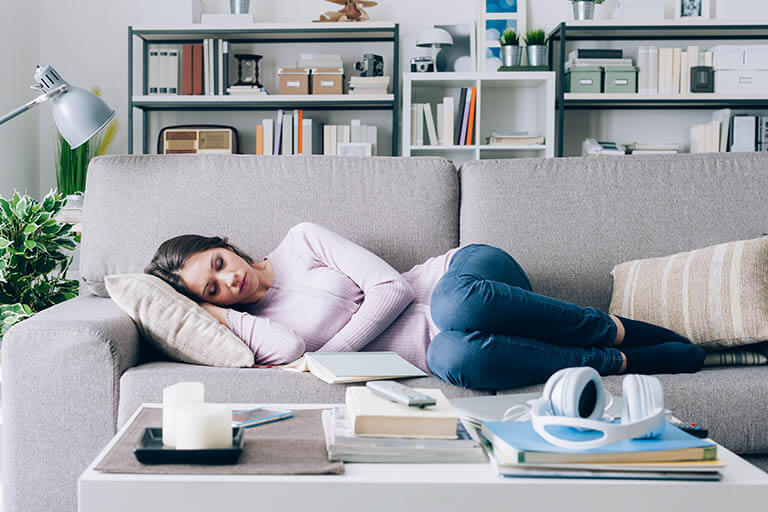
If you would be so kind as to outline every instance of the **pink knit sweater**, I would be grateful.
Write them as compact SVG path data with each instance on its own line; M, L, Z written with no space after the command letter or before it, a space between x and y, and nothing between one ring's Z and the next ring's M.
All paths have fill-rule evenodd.
M305 351L394 351L427 372L426 353L430 341L439 331L429 316L429 303L432 290L439 279L445 272L456 249L432 258L401 275L381 258L326 228L312 223L302 223L291 228L283 241L267 257L275 271L272 285L259 301L248 306L247 312L227 310L227 323L230 329L254 351L256 364L283 364L299 358Z

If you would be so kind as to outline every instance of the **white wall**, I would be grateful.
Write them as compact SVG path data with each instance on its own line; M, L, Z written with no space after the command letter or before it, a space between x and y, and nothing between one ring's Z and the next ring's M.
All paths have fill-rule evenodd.
M20 1L2 0L0 7L0 96L0 116L29 101L38 94L28 87L34 83L33 76L37 62L38 46L37 1ZM39 108L22 115L0 126L0 195L7 196L15 189L37 195L39 191L37 130L39 113Z
M28 87L31 83L35 64L51 64L71 83L85 88L100 85L105 101L116 109L122 128L110 152L123 153L127 151L127 26L141 23L141 0L0 0L0 60L4 76L0 83L0 109L4 112L32 97ZM0 128L0 193L15 187L44 193L55 184L54 168L55 130L49 106L45 105L36 113L30 113ZM610 137L620 142L642 139L657 140L657 126L665 125L665 136L684 137L689 124L707 116L707 112L691 113L692 117L675 115L662 111L618 111L599 113L569 113L566 128L569 152L577 151L580 140L586 136ZM476 13L474 0L381 0L381 4L368 10L372 20L398 22L401 26L401 57L404 64L414 55L423 54L414 44L420 30L437 23L472 22ZM251 10L257 21L271 22L312 21L322 12L335 9L334 4L318 0L251 0ZM528 0L528 27L550 29L562 20L573 18L569 0ZM203 0L204 12L227 12L229 0ZM597 18L610 18L615 0L608 0L597 8ZM667 17L672 17L673 0L667 0Z

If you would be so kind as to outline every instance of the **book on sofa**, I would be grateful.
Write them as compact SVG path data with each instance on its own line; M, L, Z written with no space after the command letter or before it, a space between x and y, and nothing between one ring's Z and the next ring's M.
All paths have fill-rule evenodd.
M281 368L285 370L299 372L309 372L329 384L361 382L372 380L428 376L425 372L410 363L394 352L312 352L305 354L299 359Z

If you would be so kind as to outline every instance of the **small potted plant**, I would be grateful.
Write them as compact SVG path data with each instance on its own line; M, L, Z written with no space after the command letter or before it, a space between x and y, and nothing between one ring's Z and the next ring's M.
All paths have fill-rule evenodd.
M573 8L574 16L575 20L590 20L594 18L594 9L596 4L601 4L606 0L571 0Z
M548 66L546 39L546 32L542 29L533 29L527 31L524 39L526 47L527 62L529 66Z
M499 41L501 46L502 63L504 67L519 66L521 62L522 51L519 45L519 37L517 33L514 29L508 28L503 31Z

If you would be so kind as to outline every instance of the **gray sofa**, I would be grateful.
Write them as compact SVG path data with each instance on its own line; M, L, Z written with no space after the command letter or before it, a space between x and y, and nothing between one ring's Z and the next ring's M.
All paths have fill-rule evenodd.
M127 418L142 402L160 402L162 387L185 379L205 382L207 400L238 402L342 402L345 387L325 384L310 375L260 369L227 369L203 367L162 360L140 337L134 323L107 298L102 280L109 273L140 272L162 240L181 233L224 234L252 255L264 254L276 245L291 225L307 220L323 224L379 254L401 272L460 243L483 242L503 247L518 259L529 274L536 291L581 304L607 309L612 289L608 273L616 263L640 257L660 256L726 241L756 237L766 232L768 215L768 154L722 154L614 158L482 161L465 164L459 172L447 161L434 158L378 158L214 156L113 156L94 159L89 170L80 269L84 283L82 296L47 310L14 327L3 341L3 496L6 512L75 511L78 476ZM768 369L762 367L708 369L694 375L662 375L668 406L681 417L707 426L713 438L765 468L768 462L765 398L768 394ZM439 386L450 397L475 395L432 378L411 380L410 385ZM620 376L605 379L612 393L620 393ZM532 391L539 387L503 391Z

